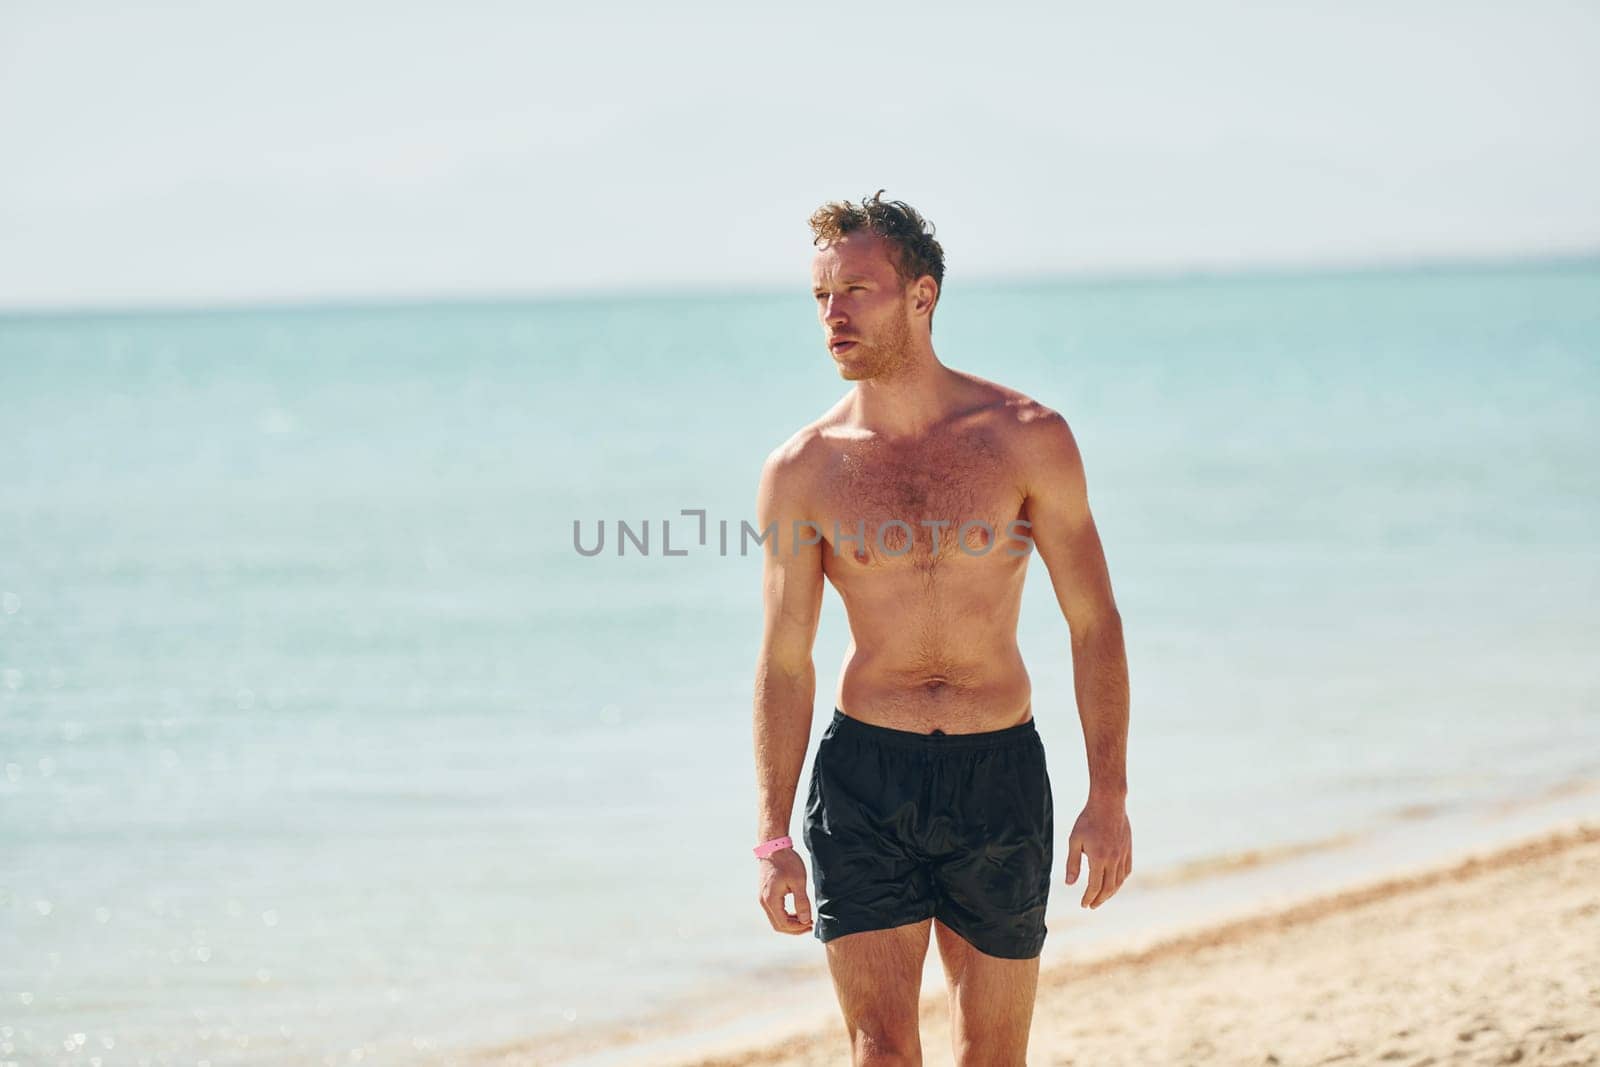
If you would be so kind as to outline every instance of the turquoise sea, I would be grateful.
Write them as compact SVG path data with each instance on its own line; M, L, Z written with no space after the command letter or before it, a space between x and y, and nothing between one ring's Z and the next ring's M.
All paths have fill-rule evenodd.
M789 292L464 304L0 317L0 1063L49 1064L401 1063L595 1030L819 960L816 941L772 934L756 904L750 695L760 624L759 557L717 551L717 522L752 520L756 476L765 453L842 394L802 280ZM933 338L945 363L1020 388L1063 412L1076 430L1127 633L1133 693L1129 804L1139 875L1248 849L1308 842L1394 819L1482 809L1600 774L1600 262L1314 274L948 285ZM1021 626L1057 802L1059 855L1086 784L1065 624L1034 561ZM826 721L847 635L830 591L818 641L817 737ZM572 534L602 521L651 527L651 553L579 555ZM660 553L663 521L684 556ZM707 545L685 509L706 510Z

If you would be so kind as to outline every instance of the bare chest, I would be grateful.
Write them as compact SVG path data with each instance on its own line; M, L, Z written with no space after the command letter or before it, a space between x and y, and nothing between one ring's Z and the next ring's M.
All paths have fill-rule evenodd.
M841 444L833 454L821 487L822 532L830 562L855 567L930 566L950 559L981 559L998 551L1002 543L1018 548L1016 540L1007 541L1010 524L1020 516L1024 499L1017 475L1001 443L985 432L973 431L932 441L915 448L877 444Z

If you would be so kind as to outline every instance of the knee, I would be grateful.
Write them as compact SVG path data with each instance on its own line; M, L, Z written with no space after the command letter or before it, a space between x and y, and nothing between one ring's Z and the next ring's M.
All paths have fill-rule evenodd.
M999 1038L987 1041L982 1035L968 1035L954 1044L955 1060L957 1067L1026 1067L1026 1049L1017 1047L1015 1042Z
M921 1067L922 1062L919 1036L914 1030L909 1032L899 1027L865 1024L857 1027L852 1034L852 1067Z

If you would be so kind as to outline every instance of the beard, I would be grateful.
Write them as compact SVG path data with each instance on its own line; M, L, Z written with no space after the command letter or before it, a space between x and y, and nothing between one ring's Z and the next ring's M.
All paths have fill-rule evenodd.
M884 331L868 340L864 338L842 358L835 358L842 379L853 381L889 377L910 361L911 333L908 316L901 314L894 317Z

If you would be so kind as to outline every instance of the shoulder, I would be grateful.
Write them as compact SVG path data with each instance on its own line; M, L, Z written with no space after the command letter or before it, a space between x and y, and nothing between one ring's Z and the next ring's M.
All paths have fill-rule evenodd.
M980 380L989 400L985 406L987 419L994 432L1003 442L1019 487L1027 498L1071 499L1082 495L1084 479L1082 460L1075 437L1065 416L1058 410L1016 389Z
M1012 419L1014 431L1026 454L1052 462L1078 462L1078 451L1074 436L1066 418L1060 411L1035 400L1027 399L1015 407Z
M1020 468L1025 495L1032 502L1077 512L1085 505L1086 489L1082 458L1074 435L1066 419L1059 411L1042 404L1035 404L1019 416L1017 427L1018 455L1022 457Z
M1077 456L1076 444L1066 419L1061 412L1018 390L993 382L968 376L982 392L985 411L991 423L1014 447L1014 453L1022 459L1039 458L1054 462Z
M762 464L762 480L776 479L791 483L804 478L809 470L815 467L828 448L825 438L826 421L824 417L797 430L768 453Z
M767 454L761 466L758 506L764 511L803 512L817 474L825 465L832 448L828 438L828 430L832 423L833 413L829 412L796 431Z

